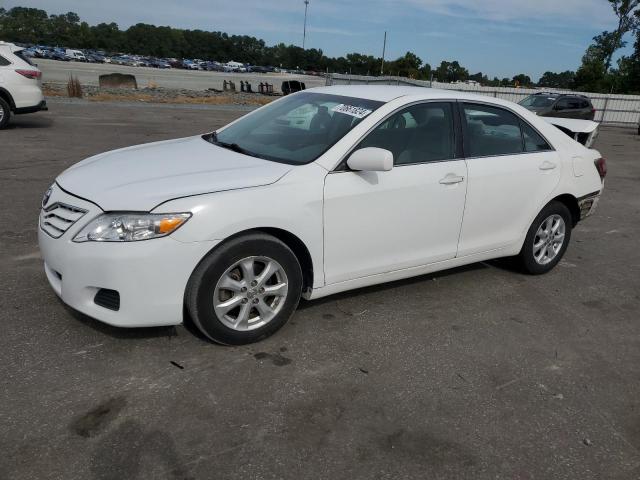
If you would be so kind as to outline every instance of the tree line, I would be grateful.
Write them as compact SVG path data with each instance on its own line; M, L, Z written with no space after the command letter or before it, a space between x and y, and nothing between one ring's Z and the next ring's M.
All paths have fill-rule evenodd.
M114 22L90 25L73 12L57 15L35 8L15 7L8 10L0 7L0 39L13 42L85 49L103 50L109 53L128 53L165 58L195 58L228 61L232 60L249 64L326 72L347 73L357 75L395 75L418 79L451 82L472 80L486 86L531 86L535 84L529 76L521 73L511 78L490 78L481 72L472 74L457 61L444 61L433 67L411 52L394 60L382 62L381 57L352 53L338 57L327 57L320 48L303 49L298 46L281 43L270 46L261 39L245 35L232 35L222 32L183 29L139 23L122 31ZM541 87L582 90L595 92L640 93L640 19L639 0L602 0L610 3L618 20L617 28L611 32L606 31L596 36L583 57L581 67L575 72L545 72L536 85ZM612 59L616 51L626 45L622 38L631 31L636 37L633 55L623 57L612 67Z

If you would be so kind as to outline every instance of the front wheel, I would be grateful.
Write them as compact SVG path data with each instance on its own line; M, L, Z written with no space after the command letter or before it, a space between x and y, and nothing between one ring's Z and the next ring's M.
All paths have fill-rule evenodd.
M571 215L566 205L553 200L540 213L531 225L519 256L520 264L526 272L534 275L547 273L555 267L561 260L568 246L571 236L572 224Z
M262 233L254 233L230 240L206 256L196 268L189 281L185 297L185 302L192 319L201 332L212 340L219 343L236 345L254 342L274 333L286 323L296 309L302 291L302 274L300 265L295 255L288 246L276 238Z

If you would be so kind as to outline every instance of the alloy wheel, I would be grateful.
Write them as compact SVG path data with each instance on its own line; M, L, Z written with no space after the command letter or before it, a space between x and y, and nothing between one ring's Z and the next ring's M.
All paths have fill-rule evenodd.
M262 327L274 319L284 306L288 290L288 281L287 276L282 266L272 258L261 256L252 256L241 259L228 268L217 282L214 292L213 303L215 313L219 320L227 327L237 331L247 331Z
M547 265L555 259L561 250L564 244L566 231L566 226L563 217L557 214L545 218L539 227L534 238L533 245L533 255L536 262L541 265Z

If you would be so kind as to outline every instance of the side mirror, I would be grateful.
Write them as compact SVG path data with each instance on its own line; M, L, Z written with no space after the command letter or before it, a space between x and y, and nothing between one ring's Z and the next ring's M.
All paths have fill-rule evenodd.
M353 170L360 171L390 171L393 167L393 153L390 151L385 149L374 147L368 147L357 150L353 153L351 155L347 161L347 165Z

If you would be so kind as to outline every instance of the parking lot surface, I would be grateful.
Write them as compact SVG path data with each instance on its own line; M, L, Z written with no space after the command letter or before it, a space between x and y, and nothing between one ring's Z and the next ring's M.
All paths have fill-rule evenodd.
M223 89L223 80L236 82L236 89L240 89L239 81L243 80L251 82L255 92L260 82L267 82L274 85L275 90L279 91L283 80L298 80L304 82L307 88L325 86L325 78L306 75L280 74L238 73L206 71L196 71L181 69L159 69L148 67L138 67L109 64L102 64L75 62L66 62L43 59L33 59L43 73L43 81L53 83L67 83L70 75L77 77L83 85L89 85L98 86L99 75L114 73L135 74L139 88L153 85L166 88L196 90L205 90L209 88Z
M11 129L0 132L1 260L0 416L0 479L415 479L640 479L640 160L640 138L630 129L603 129L596 146L608 160L609 170L605 192L596 216L577 226L564 261L550 274L537 277L521 275L494 261L303 303L288 325L271 338L250 346L226 347L210 344L187 327L135 330L113 329L71 311L58 300L46 281L35 238L42 194L61 170L86 157L112 148L206 132L242 114L240 108L206 108L53 101L48 112L16 118Z

